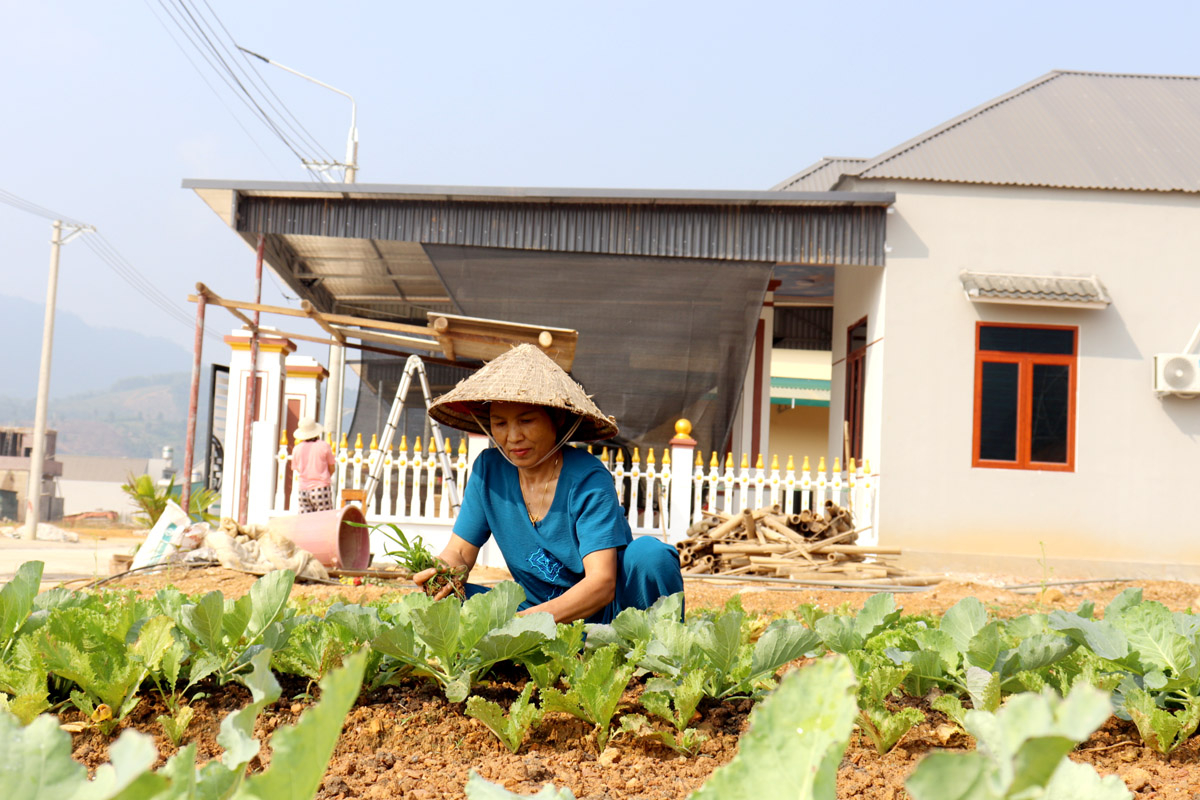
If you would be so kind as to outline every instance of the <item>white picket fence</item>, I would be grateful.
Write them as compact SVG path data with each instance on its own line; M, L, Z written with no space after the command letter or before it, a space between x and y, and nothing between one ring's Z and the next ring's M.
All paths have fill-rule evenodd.
M643 463L639 449L635 449L627 466L622 451L613 448L588 447L609 469L634 535L653 535L672 542L684 537L687 527L707 509L731 514L777 504L789 515L804 509L823 509L827 500L852 510L858 529L874 528L875 478L868 463L857 465L852 460L845 471L836 457L828 470L823 456L813 471L806 455L798 471L790 455L781 469L778 456L771 456L769 469L760 454L753 469L746 454L736 468L731 453L722 462L714 452L706 469L701 456L690 447L662 448L660 459L650 448ZM443 491L444 472L440 458L433 448L423 449L419 437L410 448L405 437L394 451L380 451L375 436L366 448L359 437L352 448L344 438L336 452L337 466L333 480L335 506L341 506L343 489L362 490L371 465L381 458L384 466L375 493L364 501L369 521L451 528L454 516L448 493ZM276 454L277 465L272 515L295 513L298 507L296 482L291 479L290 453L284 441ZM463 436L455 447L447 437L445 445L460 495L469 477L467 439ZM676 475L670 454L690 466L682 473L690 483L688 508L672 509L672 486ZM876 540L873 532L864 540Z

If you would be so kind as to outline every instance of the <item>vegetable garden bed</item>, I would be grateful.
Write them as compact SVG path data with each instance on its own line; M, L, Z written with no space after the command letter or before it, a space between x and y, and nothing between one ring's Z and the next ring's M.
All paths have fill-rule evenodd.
M784 792L796 779L763 766L749 768L778 790L765 794L743 775L734 782L748 794L731 794L712 773L744 750L739 762L751 760L755 739L784 741L778 735L746 733L752 707L755 732L768 729L770 716L791 733L823 702L856 697L861 706L874 709L877 745L849 722L871 727L855 706L839 723L848 743L843 753L834 731L823 751L819 726L787 738L802 747L783 760L833 763L838 797L899 798L921 758L938 749L972 753L973 741L951 717L973 727L946 699L995 708L1001 698L1024 715L1020 721L996 713L1000 729L1033 731L1037 681L1065 690L1082 683L1102 685L1123 703L1138 682L1173 711L1185 711L1200 688L1200 651L1192 615L1169 613L1190 606L1198 588L1184 584L1086 585L1032 596L949 583L919 594L877 597L831 592L744 592L727 612L717 613L736 590L689 585L689 628L709 652L701 658L669 612L647 622L657 632L640 645L619 629L592 630L586 656L574 656L570 630L522 622L491 644L509 652L520 637L559 643L564 680L551 677L554 646L523 666L504 658L489 670L444 649L435 669L425 670L429 647L385 680L404 658L407 636L362 628L357 639L330 637L324 629L366 624L362 609L332 606L331 588L294 587L286 607L273 600L286 586L278 577L238 605L253 579L216 572L174 578L184 593L155 595L167 579L148 576L127 582L142 595L108 594L105 622L150 663L159 646L180 651L178 681L134 670L124 683L142 686L137 702L119 695L120 665L95 657L85 670L62 643L90 625L75 593L42 595L41 610L12 607L21 579L5 587L0 610L0 686L15 696L9 705L30 715L29 676L38 674L31 658L51 659L46 700L74 730L66 747L90 772L123 752L113 744L125 728L154 737L148 768L166 771L250 750L254 738L264 746L245 759L253 777L240 785L249 795L294 797L318 750L276 738L314 706L311 697L343 701L349 709L326 772L313 784L316 797L463 797L469 770L516 793L533 794L547 783L570 790L578 798L683 798L707 783L704 797L817 796ZM1035 752L1052 752L1067 737L1083 741L1069 758L1121 779L1137 797L1195 797L1200 791L1197 739L1179 731L1180 744L1166 757L1147 745L1134 722L1109 716L1105 705L1091 732L1083 722L1042 733ZM374 587L346 588L352 600L388 608L408 603L425 615L427 637L461 619ZM337 680L335 666L357 648L356 641L376 641L361 678L318 692L314 679ZM751 700L772 681L752 666L768 667L768 630L791 677L768 704ZM220 732L223 720L255 703L247 683L256 688L260 707L242 736ZM182 707L192 710L180 737L184 758L166 764L179 750L166 731ZM974 797L961 779L935 782L943 797ZM0 777L16 781L8 753L16 752L9 738L0 750ZM684 719L690 679L703 685L694 716ZM1111 785L1065 796L1118 798L1126 790ZM325 702L304 719L323 717L335 733L340 717ZM520 732L520 699L527 686L528 714L545 716ZM221 575L221 619L203 590ZM909 708L925 717L900 735L885 728L902 723ZM511 624L511 614L495 612L484 639ZM580 717L609 718L609 742L601 748L602 727ZM758 610L791 617L771 629ZM115 708L116 723L95 709L104 698ZM1162 750L1175 743L1152 731L1147 737ZM989 665L988 677L968 671L972 660ZM290 792L264 794L290 775ZM395 610L382 614L387 631L397 628ZM258 673L244 646L260 647ZM268 630L279 623L286 629L286 642ZM617 674L618 691L598 699ZM783 647L783 630L803 639ZM31 732L0 730L0 739ZM267 658L277 677L266 679ZM545 685L536 693L530 673ZM845 654L826 659L827 647ZM639 662L651 671L632 675Z

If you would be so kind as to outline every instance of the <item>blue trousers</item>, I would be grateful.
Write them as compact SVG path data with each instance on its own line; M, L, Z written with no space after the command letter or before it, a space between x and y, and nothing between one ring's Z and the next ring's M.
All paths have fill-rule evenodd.
M587 619L588 623L609 623L622 609L629 608L647 609L660 597L683 591L683 581L677 551L674 547L650 536L635 538L631 544L618 551L618 579L613 601ZM468 597L488 591L488 587L468 583L465 588ZM532 604L527 601L520 607L525 608Z

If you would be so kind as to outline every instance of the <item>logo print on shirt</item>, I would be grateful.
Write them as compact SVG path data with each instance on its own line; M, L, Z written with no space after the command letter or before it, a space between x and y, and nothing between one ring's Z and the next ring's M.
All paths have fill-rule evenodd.
M556 580L563 566L558 560L546 553L544 549L538 549L529 556L528 561L538 572L545 581L553 584Z

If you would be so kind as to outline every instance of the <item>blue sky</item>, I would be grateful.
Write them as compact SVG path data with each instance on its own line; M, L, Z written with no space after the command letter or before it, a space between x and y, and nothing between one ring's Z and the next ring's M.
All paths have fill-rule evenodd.
M774 2L440 3L188 0L183 6L222 23L236 42L353 94L358 101L360 183L730 189L764 189L825 155L871 156L1053 69L1200 75L1195 42L1200 5L1192 2L887 3ZM0 0L0 71L4 113L0 125L0 189L98 227L112 246L184 313L195 314L185 299L198 279L226 297L249 299L253 292L253 255L194 194L179 187L183 178L307 180L296 158L201 61L166 18L183 0L131 0L121 3ZM122 281L92 250L76 241L63 250L58 305L94 325L128 328L167 338L190 350L193 331ZM50 222L0 204L0 293L41 302L45 297ZM344 153L350 106L345 99L264 64L258 72L318 144L338 158ZM288 303L274 280L265 280L264 302ZM233 318L213 310L209 324L223 334ZM177 365L157 365L146 372L188 370L187 357ZM224 361L223 347L209 340L206 356ZM38 331L23 346L37 347Z

